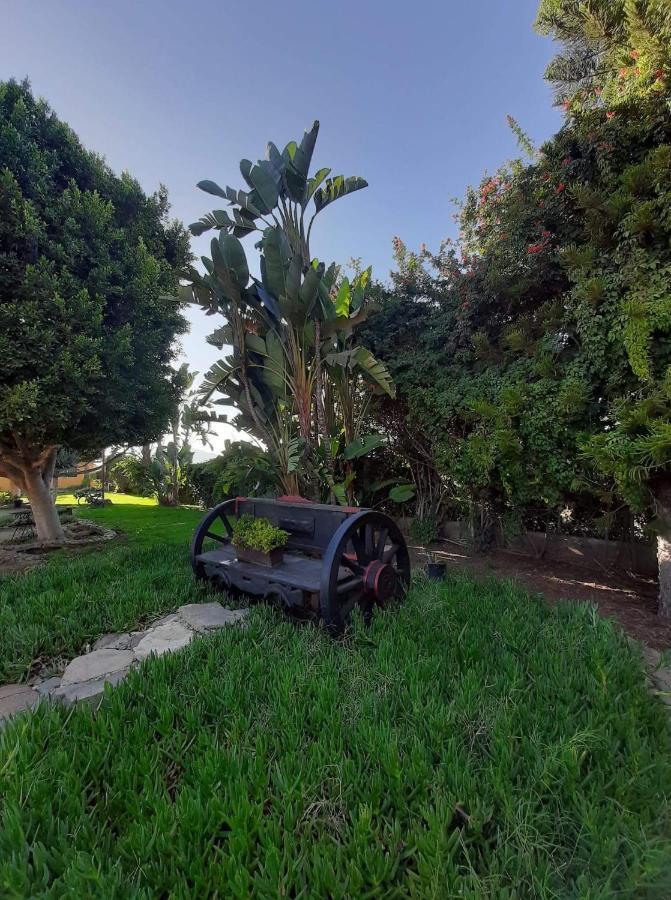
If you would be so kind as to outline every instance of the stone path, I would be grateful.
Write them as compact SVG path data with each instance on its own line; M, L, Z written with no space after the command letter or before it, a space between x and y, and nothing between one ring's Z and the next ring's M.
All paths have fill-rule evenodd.
M42 699L69 704L79 701L96 702L103 693L105 684L116 685L125 678L129 671L151 655L157 656L176 651L186 646L197 636L236 623L243 624L249 609L228 610L216 602L183 605L175 613L165 616L144 631L108 634L96 641L91 652L75 658L67 666L61 677L53 677L30 684L13 684L0 687L0 728L11 715L33 706Z

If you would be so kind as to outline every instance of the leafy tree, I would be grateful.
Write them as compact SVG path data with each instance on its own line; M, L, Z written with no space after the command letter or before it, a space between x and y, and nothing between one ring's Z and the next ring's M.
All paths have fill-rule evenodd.
M539 507L555 518L570 513L609 524L631 516L630 510L657 516L662 611L670 613L671 457L669 422L671 347L671 180L671 120L669 116L669 19L660 3L579 3L542 2L538 23L565 44L565 51L549 68L568 112L564 127L528 162L514 161L469 191L460 212L460 241L443 245L437 253L412 254L398 241L395 291L381 319L371 320L370 347L387 362L408 407L410 420L428 436L435 465L454 495L478 511L485 526L492 515L531 516ZM576 60L584 62L594 41L593 16L602 22L594 64L579 78ZM408 349L411 334L416 335L414 353Z
M268 144L266 158L255 163L243 159L239 167L249 191L222 188L212 181L199 182L200 189L229 201L229 210L213 210L190 227L195 235L214 228L220 232L211 242L211 257L203 257L204 277L193 271L186 298L200 304L209 314L222 314L227 322L208 339L216 346L230 345L233 352L208 371L204 386L205 396L222 395L217 402L237 409L236 425L264 442L274 458L285 490L291 494L300 490L317 498L321 491L320 470L331 492L344 487L335 483L331 426L327 418L326 404L335 396L346 397L337 381L329 384L329 376L339 372L342 379L357 379L391 395L394 387L384 366L350 338L371 310L364 301L371 272L358 272L352 280L339 278L339 269L311 257L310 238L315 219L331 203L366 186L362 177L331 177L328 167L309 175L319 125L316 121L300 142L290 142L281 153L273 143ZM257 232L259 237L261 279L251 276L246 255L239 238Z
M189 260L188 237L181 225L169 221L165 189L148 198L130 175L115 176L101 158L83 148L72 131L56 117L45 102L34 99L27 83L0 83L0 383L0 471L28 493L40 539L59 541L63 535L49 491L59 446L90 454L113 444L138 444L158 437L167 424L176 396L171 367L174 336L187 328L178 304L169 296L176 291L178 274Z

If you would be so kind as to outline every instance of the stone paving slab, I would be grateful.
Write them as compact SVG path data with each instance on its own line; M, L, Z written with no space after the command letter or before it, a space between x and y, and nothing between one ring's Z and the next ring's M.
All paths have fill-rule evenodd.
M101 649L80 656L71 661L63 674L61 683L62 687L72 684L94 680L126 670L135 662L135 656L133 651L127 650Z
M94 703L101 699L106 684L114 686L124 679L130 670L149 657L177 651L188 645L195 637L232 624L243 623L248 613L248 609L228 610L215 601L210 603L182 605L176 612L160 618L144 631L113 633L104 635L96 641L91 652L78 656L69 663L61 677L56 676L36 681L34 685L19 684L0 686L0 722L19 711L34 706L41 698L68 705L81 701Z
M5 719L18 712L33 706L39 701L40 696L34 688L24 684L11 684L0 687L0 726Z
M104 677L87 681L61 685L49 694L52 701L60 702L68 706L80 701L86 701L93 703L102 696L106 683L114 687L127 676L130 668L108 674Z
M147 631L138 631L134 632L114 633L107 634L98 639L93 645L93 650L111 649L118 650L126 650L133 649L145 635Z
M177 615L182 622L190 628L200 633L223 627L229 624L234 624L242 621L248 613L248 609L232 610L226 609L216 602L197 604L190 604L179 607Z

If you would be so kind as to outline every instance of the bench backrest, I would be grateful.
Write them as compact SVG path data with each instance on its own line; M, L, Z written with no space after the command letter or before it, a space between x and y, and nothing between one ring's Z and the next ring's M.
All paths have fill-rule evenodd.
M259 498L238 498L236 505L238 515L251 515L257 518L264 518L288 532L290 536L287 542L287 549L323 553L339 525L346 519L362 510L358 508L346 507L300 501L290 501Z

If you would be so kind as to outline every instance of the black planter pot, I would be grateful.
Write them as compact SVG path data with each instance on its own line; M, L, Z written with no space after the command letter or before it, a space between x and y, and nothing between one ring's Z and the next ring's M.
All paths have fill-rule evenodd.
M427 563L427 575L430 580L443 580L446 574L446 563Z

